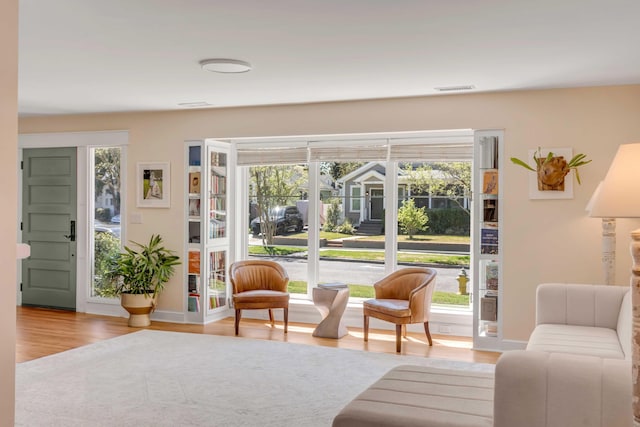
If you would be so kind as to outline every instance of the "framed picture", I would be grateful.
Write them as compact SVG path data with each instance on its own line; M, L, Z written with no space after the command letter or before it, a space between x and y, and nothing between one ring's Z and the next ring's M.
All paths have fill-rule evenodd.
M145 163L141 162L137 164L137 172L136 176L137 182L137 207L148 208L170 208L170 163L166 162L158 163Z
M540 174L530 171L529 174L529 199L573 199L573 169L566 176L560 171L564 162L569 162L572 157L572 148L541 148L539 154L537 150L529 150L527 162L535 168L534 155L546 158L549 153L553 153L551 160L545 166L544 180L540 178Z

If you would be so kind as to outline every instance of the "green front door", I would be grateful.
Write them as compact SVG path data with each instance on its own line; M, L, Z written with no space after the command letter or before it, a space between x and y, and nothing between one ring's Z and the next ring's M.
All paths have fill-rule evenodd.
M23 242L31 245L31 256L22 262L22 305L28 305L52 307L70 310L76 310L76 211L76 148L23 149L22 223L23 231Z
M383 188L370 188L370 201L371 205L370 220L382 220L383 215L384 193Z

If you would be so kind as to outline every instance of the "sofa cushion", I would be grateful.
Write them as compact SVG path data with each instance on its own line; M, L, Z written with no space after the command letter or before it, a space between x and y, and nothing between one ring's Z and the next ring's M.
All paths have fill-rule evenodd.
M569 324L583 326L590 326L614 329L617 326L621 301L630 288L621 286L547 283L538 286L536 293L536 324Z
M352 401L334 418L333 427L368 427L372 426L399 427L491 427L493 423L493 389L494 377L493 373L474 372L405 365L394 368Z
M619 341L617 333L615 329L586 326L551 324L541 324L536 327L530 338L527 346L527 350L595 356L605 358L620 359L624 359L625 355Z
M629 290L623 299L620 310L617 327L617 333L623 351L627 360L631 360L632 346L632 312L631 293Z

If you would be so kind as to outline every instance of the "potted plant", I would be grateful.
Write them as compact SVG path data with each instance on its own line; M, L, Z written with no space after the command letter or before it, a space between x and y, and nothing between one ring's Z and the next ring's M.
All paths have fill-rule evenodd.
M572 159L567 162L563 156L556 156L553 152L549 152L546 156L541 155L541 150L539 147L533 158L535 165L535 169L520 159L513 157L510 159L513 163L521 166L537 174L538 188L539 191L564 191L564 186L565 176L573 169L575 173L578 184L581 184L578 168L591 162L591 160L585 160L586 154L576 154Z
M116 292L121 296L121 304L130 314L128 325L132 327L144 327L150 325L150 313L155 309L157 296L163 290L165 285L174 273L175 266L180 264L179 257L172 251L162 246L162 238L158 235L152 235L147 245L132 242L139 250L125 246L125 252L120 253L113 259L112 267L108 272L108 278L115 284Z

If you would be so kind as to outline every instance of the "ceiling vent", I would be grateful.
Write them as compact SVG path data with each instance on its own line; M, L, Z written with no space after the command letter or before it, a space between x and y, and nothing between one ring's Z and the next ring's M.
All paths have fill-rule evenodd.
M203 107L212 106L212 105L205 101L196 101L194 102L190 102L178 103L178 106L185 108L199 108Z
M476 89L475 88L475 86L471 85L460 85L458 86L437 87L433 89L437 90L435 91L446 92L463 91Z

